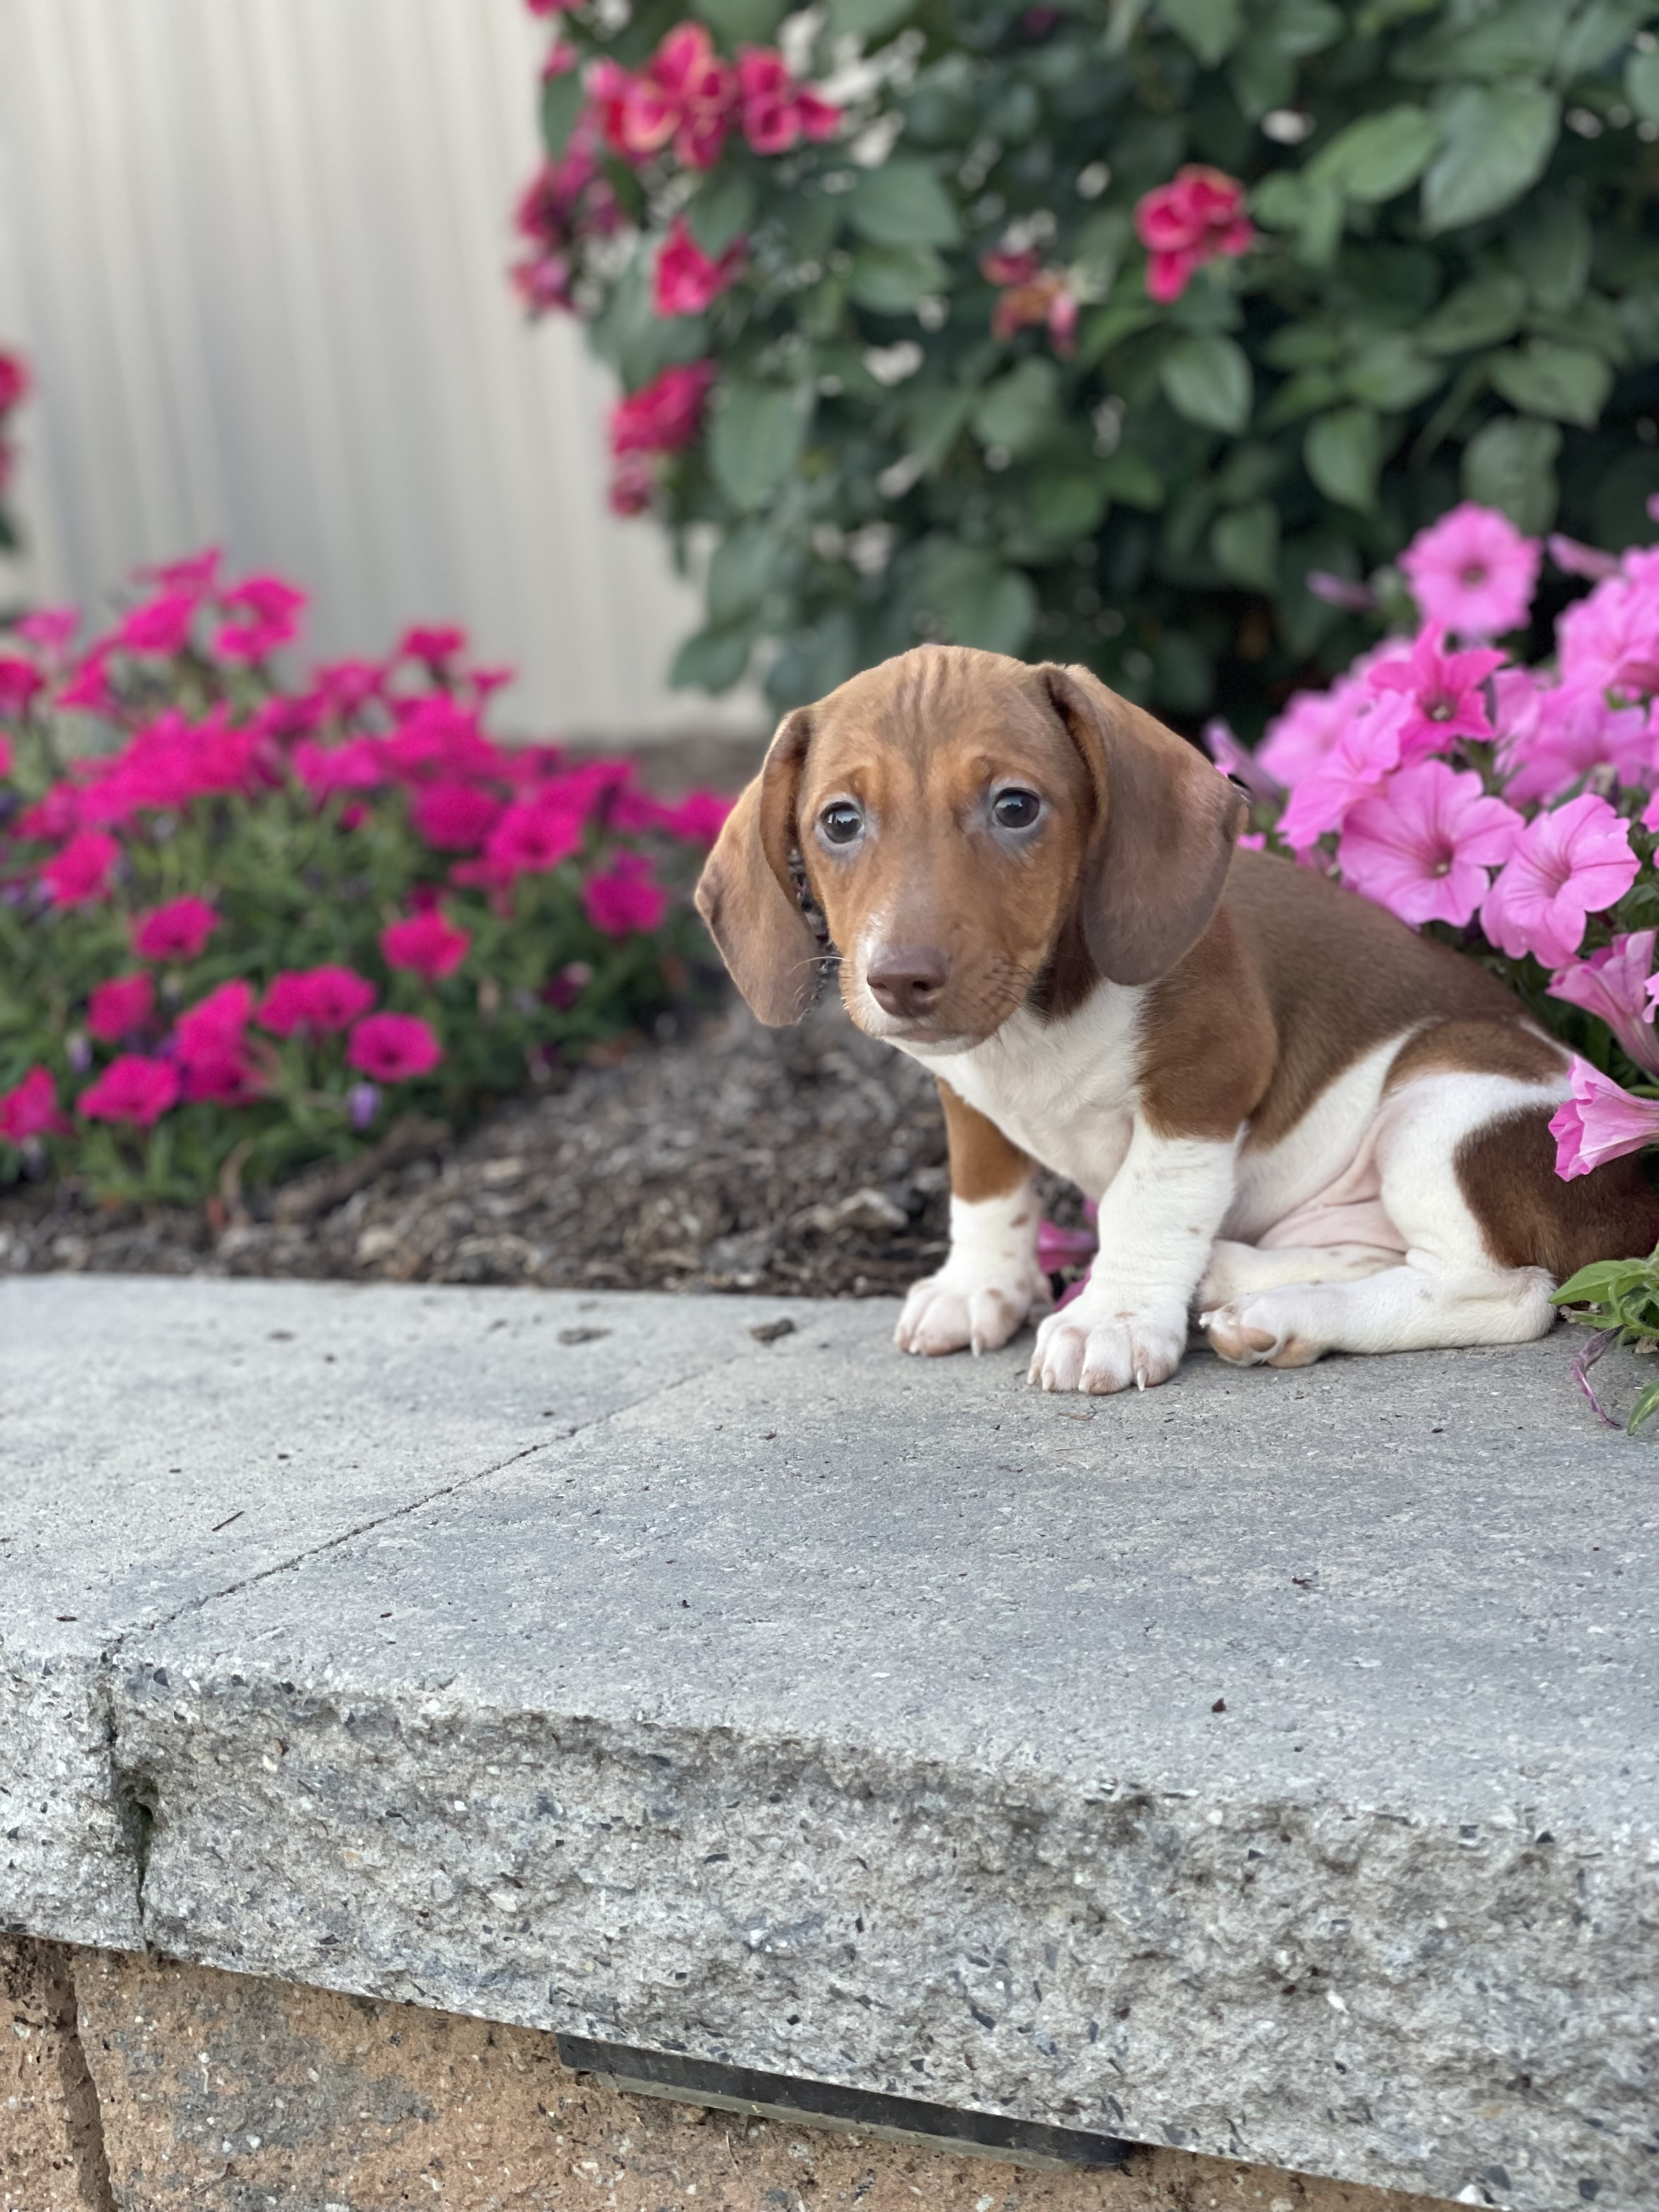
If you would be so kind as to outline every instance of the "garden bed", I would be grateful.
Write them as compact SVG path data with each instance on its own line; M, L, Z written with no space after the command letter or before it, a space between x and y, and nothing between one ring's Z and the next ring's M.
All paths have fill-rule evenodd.
M0 1267L15 1273L66 1269L773 1292L861 1296L896 1292L939 1261L946 1238L948 1183L943 1130L931 1078L905 1057L860 1035L832 1002L793 1030L766 1031L734 1003L687 1036L564 1073L547 1092L507 1104L456 1143L437 1125L410 1116L388 1136L392 1158L368 1156L265 1193L230 1194L202 1207L96 1208L69 1185L26 1187L0 1199Z

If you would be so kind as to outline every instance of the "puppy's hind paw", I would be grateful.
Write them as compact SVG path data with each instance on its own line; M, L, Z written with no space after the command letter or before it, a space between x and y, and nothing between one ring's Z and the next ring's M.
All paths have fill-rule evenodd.
M1289 1332L1275 1313L1270 1294L1237 1299L1199 1315L1199 1325L1218 1357L1231 1364L1247 1366L1263 1364L1282 1368L1311 1364L1320 1358L1324 1347Z

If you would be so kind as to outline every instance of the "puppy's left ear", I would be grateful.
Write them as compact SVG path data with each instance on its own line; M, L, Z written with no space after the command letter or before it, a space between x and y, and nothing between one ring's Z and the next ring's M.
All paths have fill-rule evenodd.
M1048 664L1038 671L1050 700L1083 759L1094 787L1096 826L1083 863L1079 894L1085 944L1098 969L1111 981L1125 984L1152 983L1175 966L1207 928L1221 897L1234 845L1249 812L1242 794L1203 755L1142 710L1115 695L1090 671Z
M799 1022L813 1002L817 992L819 948L796 897L788 863L795 838L795 796L811 735L810 710L800 708L786 717L775 736L760 773L744 791L721 830L696 886L696 904L747 1003L760 1020L772 1027Z

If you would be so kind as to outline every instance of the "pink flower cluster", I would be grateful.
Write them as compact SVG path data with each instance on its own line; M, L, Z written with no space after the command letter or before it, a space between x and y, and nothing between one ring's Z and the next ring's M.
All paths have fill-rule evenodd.
M80 944L99 967L69 994L53 1048L22 1067L0 1055L0 1140L15 1149L103 1122L144 1131L179 1109L277 1109L298 1083L315 1112L319 1085L335 1085L357 1128L372 1118L380 1087L418 1081L446 1065L502 988L479 964L484 931L499 947L522 882L577 863L559 897L592 943L659 928L671 897L640 837L708 844L728 803L706 792L666 805L636 787L628 762L569 759L553 746L504 746L485 734L482 714L505 673L472 664L465 632L447 624L412 627L386 661L329 663L289 690L277 684L269 659L296 635L304 597L277 578L224 583L210 554L149 574L147 592L77 654L72 614L37 614L17 626L20 650L0 654L0 898L23 921L26 946ZM336 920L330 934L354 954L311 965L272 962L254 893L231 898L223 878L250 864L259 884L283 879L286 845L320 836L337 853L385 854L393 840L404 872L397 909ZM54 743L89 698L125 734L114 750L60 761ZM530 1011L570 1007L585 988L568 960L551 983L517 994ZM153 702L185 689L198 696L191 711ZM111 920L126 954L110 967ZM61 980L44 992L48 1008L66 996Z
M586 86L607 144L625 160L641 165L670 150L685 168L705 172L716 165L734 128L755 153L772 156L836 135L842 112L794 80L780 54L772 49L742 47L734 65L718 56L706 27L687 21L671 29L643 70L632 73L605 56L591 67Z
M712 358L667 367L646 386L617 401L610 414L609 434L614 465L609 497L612 510L621 514L638 514L648 505L655 483L657 459L690 446L699 433L709 391L719 372Z
M559 161L544 163L522 196L515 213L515 227L526 250L510 269L511 280L532 314L575 308L574 284L581 252L590 242L611 236L623 223L622 210L599 161L600 137L597 118L586 113L578 120Z
M1056 353L1068 357L1075 349L1079 303L1067 272L1042 267L1041 256L1032 249L994 251L982 256L979 266L983 278L1000 290L990 319L994 337L1005 342L1023 328L1045 325Z
M1203 165L1187 165L1170 181L1144 194L1134 209L1135 233L1147 251L1146 291L1152 301L1166 305L1180 298L1199 268L1218 257L1240 257L1257 241L1245 211L1245 187L1219 170Z
M25 401L30 387L28 372L21 356L0 349L0 499L4 497L12 464L12 449L7 439L8 417Z
M1416 927L1437 923L1471 949L1542 969L1547 995L1598 1018L1637 1070L1657 1079L1656 931L1627 920L1653 913L1652 842L1659 829L1659 548L1592 559L1568 541L1551 551L1565 574L1595 580L1561 616L1553 664L1528 667L1486 641L1519 630L1528 619L1544 552L1500 514L1465 504L1421 532L1400 558L1423 617L1416 636L1384 641L1324 693L1298 695L1270 728L1249 770L1270 835L1304 865L1326 870ZM1562 1174L1584 1173L1605 1151L1608 1092L1626 1096L1592 1069L1559 1116ZM1643 1107L1617 1125L1632 1139L1613 1151L1659 1140L1659 1114ZM1236 747L1224 727L1211 742L1218 764L1234 770Z

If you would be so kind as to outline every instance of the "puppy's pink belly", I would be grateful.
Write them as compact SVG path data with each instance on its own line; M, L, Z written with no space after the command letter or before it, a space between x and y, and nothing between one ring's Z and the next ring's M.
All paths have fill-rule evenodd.
M1383 1207L1380 1196L1331 1201L1323 1192L1271 1225L1255 1240L1259 1249L1302 1249L1358 1245L1402 1255L1407 1250L1406 1241Z

